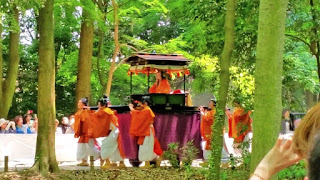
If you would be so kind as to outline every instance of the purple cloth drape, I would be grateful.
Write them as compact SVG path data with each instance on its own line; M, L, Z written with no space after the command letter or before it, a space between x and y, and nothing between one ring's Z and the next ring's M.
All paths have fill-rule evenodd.
M193 114L177 114L179 113L165 114L155 113L156 116L154 121L154 125L156 136L159 141L163 151L167 150L168 144L174 142L178 142L180 148L188 142L188 141L193 140L194 144L199 150L198 158L202 156L201 144L200 123L200 113L196 112ZM122 141L126 157L126 158L131 159L137 159L137 141L131 137L130 138L129 131L131 120L131 116L130 111L126 113L122 113L117 115L119 119L119 127L122 137Z

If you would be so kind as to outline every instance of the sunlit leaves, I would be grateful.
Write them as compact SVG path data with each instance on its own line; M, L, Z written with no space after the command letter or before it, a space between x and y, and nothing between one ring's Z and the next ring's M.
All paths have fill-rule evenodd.
M218 58L212 58L208 55L204 55L202 56L193 60L195 61L191 64L190 69L191 73L194 77L193 83L192 86L193 91L198 92L206 92L210 93L217 92L219 71L218 62Z

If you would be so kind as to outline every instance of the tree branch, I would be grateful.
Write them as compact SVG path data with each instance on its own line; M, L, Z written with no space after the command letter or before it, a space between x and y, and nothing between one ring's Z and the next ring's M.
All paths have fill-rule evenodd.
M131 1L126 1L128 2L118 5L118 9L119 8L129 3ZM105 13L107 14L113 11L115 9L112 9L108 11Z
M319 57L320 55L320 44L318 40L317 42L317 54L316 52L317 57ZM318 58L317 58L317 59L318 59Z
M148 50L151 50L153 48L147 48L139 51L140 52L144 52Z
M31 42L32 42L36 39L34 39L32 34L28 26L27 28L26 28L28 33L31 38Z
M139 50L132 46L127 44L120 44L119 47L124 47L122 46L128 47L132 49L137 52L139 52Z
M290 34L286 34L284 35L300 41L307 45L310 49L312 49L311 46L311 44L310 44L306 41L301 38L298 37Z
M128 59L130 58L128 57L123 59L116 65L116 66L114 70L114 71Z

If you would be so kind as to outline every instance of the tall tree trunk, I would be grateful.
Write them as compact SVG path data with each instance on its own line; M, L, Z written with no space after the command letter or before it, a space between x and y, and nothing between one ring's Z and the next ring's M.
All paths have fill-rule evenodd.
M97 64L98 76L100 84L102 87L102 93L105 93L106 86L106 82L103 79L103 78L100 66L100 61L103 59L104 55L103 45L104 43L104 32L102 28L99 28L98 31L99 41L98 45L97 60ZM99 0L98 3L97 3L101 12L102 13L103 13L102 21L104 22L106 21L106 17L107 9L108 2L101 0Z
M0 102L2 102L2 96L3 80L3 59L2 44L2 16L0 13Z
M16 82L18 74L19 60L20 62L19 53L19 40L20 30L18 29L14 29L16 30L11 31L9 37L10 37L9 50L9 62L7 76L4 82L3 81L2 93L0 109L0 116L6 118L8 114L12 101L16 86ZM14 6L12 11L14 15L14 22L11 23L12 26L19 27L19 14L18 10L16 6Z
M93 44L94 32L94 28L93 21L90 16L89 12L87 12L84 8L83 11L83 15L82 13L83 21L81 26L80 41L80 45L78 63L78 71L77 78L76 91L76 95L75 110L77 107L77 103L80 98L85 97L90 97L91 81L91 76L92 58ZM81 0L84 1L86 0Z
M320 51L318 35L318 26L314 25L311 30L310 40L311 40L310 46L310 50L312 54L316 57L317 66L317 70L319 81L320 83ZM314 2L314 0L310 0L309 3L311 7L311 14L313 22L316 22L318 20L317 13L315 10L316 6Z
M42 176L47 176L49 172L55 172L60 171L56 160L55 149L55 120L56 116L55 109L55 66L54 37L53 10L54 4L54 0L46 0L44 7L41 8L39 12L38 27L39 25L39 61L38 84L38 101L37 106L39 122L38 134L37 139L36 152L35 163L32 168L34 170L39 171Z
M225 116L225 108L226 104L229 85L230 77L229 69L231 60L234 47L235 35L235 23L236 15L235 17L236 9L236 0L227 0L226 8L225 27L224 25L225 33L225 41L223 51L221 57L220 64L221 68L220 77L220 86L218 94L218 108L216 118L212 128L213 128L212 150L210 160L210 171L212 174L213 179L220 179L220 173L221 151L221 147L223 147L223 131Z
M282 81L283 59L284 42L285 24L287 4L288 0L261 0L260 3L259 20L258 33L257 52L255 76L254 115L253 126L253 140L251 166L251 171L253 171L264 156L273 146L278 136L282 109Z
M109 68L108 79L106 91L107 96L109 96L111 91L112 80L113 78L113 74L115 70L115 64L116 58L118 54L119 49L118 34L118 23L119 25L118 15L117 10L118 12L118 6L116 2L116 0L112 0L112 3L114 10L113 9L114 15L114 35L115 47L113 55L110 70Z

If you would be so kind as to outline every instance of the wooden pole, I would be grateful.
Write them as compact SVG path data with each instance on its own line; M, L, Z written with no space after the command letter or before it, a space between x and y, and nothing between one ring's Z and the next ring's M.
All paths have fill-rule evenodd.
M8 156L5 156L4 160L5 159L4 169L4 172L8 172Z
M94 169L94 157L92 156L90 156L90 170L93 171Z

